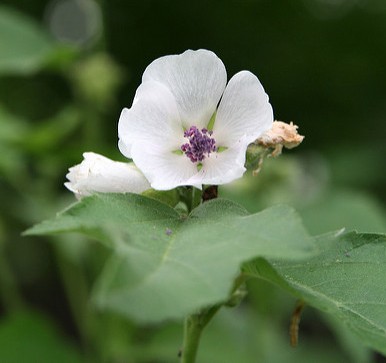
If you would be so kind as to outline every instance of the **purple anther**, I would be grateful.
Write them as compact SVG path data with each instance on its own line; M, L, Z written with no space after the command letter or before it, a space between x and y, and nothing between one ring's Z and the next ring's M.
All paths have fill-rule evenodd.
M212 152L218 151L215 143L215 139L211 137L213 132L209 131L205 128L201 129L201 132L196 126L192 126L190 129L185 131L184 135L188 140L190 142L181 145L181 149L189 159L193 162L200 162L207 156Z

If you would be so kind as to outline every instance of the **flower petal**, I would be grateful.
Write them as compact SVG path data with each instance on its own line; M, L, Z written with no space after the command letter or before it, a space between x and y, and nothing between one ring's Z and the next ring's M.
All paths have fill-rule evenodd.
M246 154L246 144L245 137L242 137L240 140L223 152L215 153L211 153L210 156L203 161L203 166L199 173L195 175L187 181L187 185L203 184L220 185L228 183L241 177L247 169L244 167Z
M187 184L187 182L193 175L197 173L197 167L184 155L178 155L157 145L153 145L150 143L135 143L132 148L132 156L136 164L150 182L152 188L159 190L169 190L181 185L192 185L201 188L200 183Z
M194 125L200 128L206 127L212 115L215 111L218 103L225 88L227 77L225 67L221 60L212 51L202 50L188 50L179 55L172 55L159 58L152 62L145 70L142 80L143 82L156 81L161 83L168 87L173 94L178 105L184 127L187 128Z
M248 145L272 127L273 117L273 111L269 99L257 77L248 71L243 71L234 75L229 82L225 90L217 112L216 118L213 130L217 144L220 146L225 146L232 145L244 135Z
M173 95L166 86L158 82L153 81L140 84L138 89L132 107L123 109L118 123L119 145L120 151L126 156L131 158L131 149L134 142L150 142L154 145L165 145L174 150L178 149L183 142L183 128L181 124L179 112Z
M96 192L109 193L115 192L120 193L128 192L137 193L141 193L146 190L150 189L150 185L142 173L135 167L133 163L126 163L114 161L103 156L92 152L87 152L83 154L84 160L79 164L69 169L69 173L66 176L69 181L64 185L79 198L89 195Z

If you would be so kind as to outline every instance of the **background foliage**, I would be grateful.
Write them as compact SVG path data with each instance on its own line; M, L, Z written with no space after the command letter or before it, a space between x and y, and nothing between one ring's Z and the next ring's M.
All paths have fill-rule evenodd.
M105 248L78 237L22 238L19 234L32 224L53 215L75 199L63 186L66 169L80 161L82 152L90 150L123 160L117 149L117 121L122 107L129 106L144 69L154 58L188 49L207 48L216 52L226 65L229 77L241 69L248 69L258 75L271 99L277 119L297 122L306 139L296 151L287 152L277 160L268 160L258 178L247 177L219 191L222 195L236 200L252 213L277 203L287 203L298 209L311 235L345 227L365 232L386 232L384 206L386 201L384 164L386 127L385 118L386 9L383 0L304 0L272 2L267 0L194 2L162 1L129 2L120 0L94 2L81 0L61 2L3 0L0 9L0 283L1 290L0 360L6 362L51 362L59 357L67 362L169 362L175 359L180 343L181 327L176 323L144 326L95 308L89 300L95 278L109 255ZM332 318L306 308L301 326L299 347L294 350L288 344L288 321L296 300L288 294L262 281L251 282L248 299L238 309L222 311L205 332L199 362L307 362L311 360L325 362L381 362L385 359L367 350ZM70 6L69 17L63 9L63 3Z

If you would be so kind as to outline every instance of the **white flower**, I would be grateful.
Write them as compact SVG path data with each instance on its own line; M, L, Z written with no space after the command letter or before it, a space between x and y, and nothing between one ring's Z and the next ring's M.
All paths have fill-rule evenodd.
M92 152L85 152L83 161L79 164L70 168L69 172L66 176L69 181L64 185L79 198L89 195L95 192L109 193L113 192L120 193L129 192L136 193L140 193L150 188L150 185L144 176L133 163L126 163L114 161L103 156Z
M183 185L192 185L200 189L203 184L224 184L241 177L245 171L244 163L247 146L272 127L273 112L266 93L256 76L247 71L240 72L233 76L226 87L227 75L223 63L214 53L206 50L188 51L182 54L162 57L152 62L146 69L142 78L142 83L138 88L131 108L122 110L118 126L120 151L128 158L132 158L137 167L142 171L154 189L167 190Z

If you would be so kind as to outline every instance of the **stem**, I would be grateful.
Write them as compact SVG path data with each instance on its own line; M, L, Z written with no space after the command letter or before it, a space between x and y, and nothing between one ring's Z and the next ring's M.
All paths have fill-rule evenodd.
M194 363L195 361L202 329L198 324L195 324L193 315L186 318L184 325L184 334L183 349L181 357L181 363Z
M65 257L60 245L56 245L54 250L59 273L65 290L71 312L85 350L86 361L91 362L95 361L96 349L100 349L104 346L97 342L97 331L95 331L96 321L95 316L89 307L89 295L88 286L83 268L76 263Z
M2 301L4 309L8 311L8 312L22 309L25 305L19 290L16 279L5 255L4 246L0 244L0 300Z
M220 308L223 305L216 305L212 307L201 312L197 314L193 314L187 317L185 321L184 328L184 332L183 347L181 355L181 363L193 363L196 361L196 357L200 340L201 334L204 328Z
M292 347L296 347L298 343L298 338L299 326L301 315L302 312L305 306L305 302L301 299L296 302L296 304L295 308L292 314L290 325L289 334L290 332L290 343Z
M218 186L216 185L210 185L203 190L202 197L202 201L205 202L218 197Z

